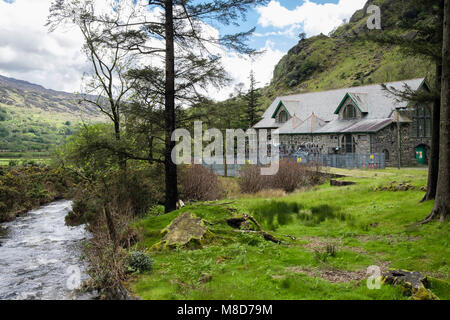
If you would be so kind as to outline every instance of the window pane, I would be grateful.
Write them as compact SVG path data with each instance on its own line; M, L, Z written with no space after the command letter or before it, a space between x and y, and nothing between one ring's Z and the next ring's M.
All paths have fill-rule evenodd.
M425 125L426 129L426 137L430 137L431 135L431 120L432 119L428 118L427 117Z
M423 117L422 119L419 119L419 127L418 132L419 132L418 136L420 137L424 137L425 133L425 129L424 127L425 125Z
M412 135L413 137L417 137L418 123L418 122L417 118L414 118L414 120L412 124Z

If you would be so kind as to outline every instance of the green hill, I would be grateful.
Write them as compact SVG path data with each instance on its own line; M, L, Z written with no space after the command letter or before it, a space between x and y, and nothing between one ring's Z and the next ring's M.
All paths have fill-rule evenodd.
M52 146L59 143L67 136L73 134L80 121L97 121L102 119L97 110L86 105L79 105L77 95L46 89L40 86L23 81L0 76L0 156L6 157L13 153L42 152L48 152Z
M382 30L402 35L407 38L416 36L411 30L402 30L400 21L406 19L412 19L426 23L426 19L430 18L426 13L406 7L409 0L400 1L396 0L369 0L363 9L356 11L349 22L339 27L327 36L323 34L306 39L301 39L281 60L275 68L272 82L265 90L264 106L268 105L275 96L308 91L316 91L401 80L422 77L430 77L434 75L429 71L434 69L429 62L419 58L404 57L397 46L386 46L369 42L353 41L356 35L367 32L367 7L372 4L380 6L382 17Z

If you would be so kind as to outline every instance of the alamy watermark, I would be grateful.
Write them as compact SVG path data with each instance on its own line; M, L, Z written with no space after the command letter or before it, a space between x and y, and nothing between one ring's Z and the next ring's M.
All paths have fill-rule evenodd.
M369 266L367 270L367 275L369 275L368 279L367 280L367 288L370 290L377 290L381 289L381 268L377 266Z
M69 276L66 282L66 286L68 290L75 290L80 288L81 284L81 269L77 266L69 266L66 271L66 272Z
M226 129L225 132L226 139L224 144L224 135L222 131L218 129L208 129L204 131L203 124L200 120L194 123L194 138L187 129L178 129L173 132L171 140L178 143L173 150L171 156L173 163L179 165L183 164L230 165L236 164L241 165L248 164L261 165L261 175L274 175L278 172L280 155L279 154L280 139L278 130L261 130L249 129L245 131L241 129Z
M370 5L367 9L367 14L371 14L370 15L367 20L367 26L369 30L381 30L381 10L379 6L375 5Z

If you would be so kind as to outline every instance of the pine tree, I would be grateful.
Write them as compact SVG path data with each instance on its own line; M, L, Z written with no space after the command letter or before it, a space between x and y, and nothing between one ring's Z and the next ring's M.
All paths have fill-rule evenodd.
M145 13L132 12L143 4L139 1L130 0L110 1L114 5L120 6L122 3L131 9L130 19L117 19L106 14L95 15L90 9L93 0L54 0L52 15L60 20L86 19L103 23L106 30L110 30L113 36L122 40L121 48L143 55L147 55L159 60L164 66L152 65L146 66L148 84L160 98L158 102L162 104L164 115L165 148L164 153L165 175L165 211L169 212L176 209L178 199L177 168L170 157L175 144L171 138L177 123L177 110L203 100L200 91L212 85L220 87L229 81L220 63L220 57L212 52L215 47L225 48L243 54L252 54L256 51L247 46L246 41L254 30L228 35L218 36L208 31L204 21L212 21L225 25L232 24L237 25L237 20L245 17L247 10L253 6L266 4L269 0L215 0L204 2L193 0L149 0L145 9L153 12L159 16L155 19L147 20ZM72 10L82 7L84 11ZM107 32L102 37L109 37Z
M254 71L252 70L249 77L250 81L250 87L248 92L246 96L245 95L245 100L247 103L247 107L246 109L248 125L250 128L254 126L259 120L258 114L259 104L259 98L261 97L261 93L257 90L256 85L257 87L257 82L255 78Z

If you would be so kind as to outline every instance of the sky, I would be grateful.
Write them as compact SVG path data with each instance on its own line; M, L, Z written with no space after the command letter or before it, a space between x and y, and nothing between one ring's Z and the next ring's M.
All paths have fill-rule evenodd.
M50 89L72 92L81 91L83 73L90 73L90 66L81 50L83 40L76 28L67 28L50 33L45 26L51 0L0 0L0 74L38 84ZM218 34L232 34L256 27L255 34L248 40L251 47L265 52L259 58L253 61L224 50L222 54L222 63L233 80L233 84L219 91L211 89L210 95L216 100L226 99L234 90L235 84L242 83L248 88L250 72L253 68L259 86L263 86L271 81L275 65L298 41L298 35L303 32L309 37L322 33L327 34L342 23L344 19L348 20L355 11L363 7L367 0L271 0L267 5L254 8L249 11L245 21L238 21L240 27L219 25L213 21L203 21Z

